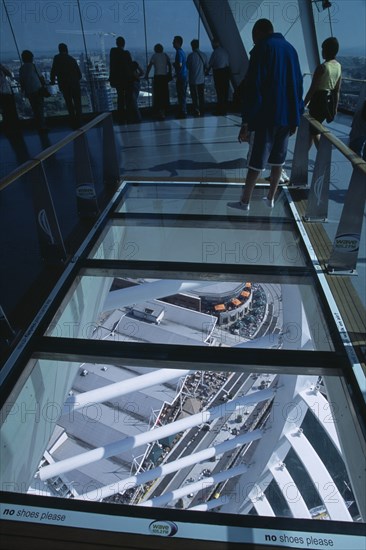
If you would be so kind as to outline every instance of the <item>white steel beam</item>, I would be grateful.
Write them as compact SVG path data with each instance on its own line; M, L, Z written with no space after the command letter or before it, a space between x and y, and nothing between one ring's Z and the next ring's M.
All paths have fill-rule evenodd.
M324 396L317 390L316 386L312 386L311 388L302 390L299 395L305 402L317 421L321 423L322 427L326 432L341 456L342 456L342 452L338 435L336 430L335 421L332 411L332 406Z
M239 475L241 475L247 471L247 466L244 464L227 470L203 479L202 480L172 491L166 493L153 499L147 500L138 504L138 506L151 507L157 507L162 506L172 501L183 497L183 496L203 490L216 484Z
M201 451L165 464L142 473L132 476L113 484L108 485L80 495L77 498L92 501L99 501L117 493L122 493L126 490L164 476L182 469L199 463L221 454L225 452L261 438L263 433L259 430L254 431L228 440L213 447L208 448Z
M252 503L259 516L270 516L274 517L276 515L275 514L272 507L267 498L263 492L260 492L258 496L255 496L255 498L253 498Z
M223 496L216 499L215 498L210 500L209 501L202 504L196 505L188 508L191 512L191 510L196 511L208 511L219 507L227 503L231 496L230 494L226 494L228 495L223 495Z
M305 502L295 482L289 473L284 463L281 462L276 465L271 465L270 470L291 512L293 518L304 518L311 519L311 515Z
M333 419L334 425L337 431L342 449L342 454L360 515L363 522L366 522L366 444L363 432L356 418L353 422L344 420L353 417L354 413L352 405L352 398L346 385L346 381L341 378L328 376L323 378L330 404L333 404L332 409ZM365 384L365 376L363 375L364 382Z
M120 440L92 450L41 468L38 473L41 480L45 480L76 469L99 460L118 455L127 450L135 448L186 430L212 420L233 414L238 409L261 402L266 401L274 397L275 393L274 388L258 391L207 410L150 431Z
M103 387L76 395L69 396L65 402L63 414L69 414L71 410L76 410L92 403L102 403L114 398L134 392L156 385L161 384L174 379L185 376L192 371L179 369L160 369L160 370L139 376L131 377L131 379L124 380L120 382L113 383Z
M346 504L335 483L324 464L300 428L287 433L286 436L309 475L318 493L328 512L330 519L336 521L352 521L352 518L347 508Z

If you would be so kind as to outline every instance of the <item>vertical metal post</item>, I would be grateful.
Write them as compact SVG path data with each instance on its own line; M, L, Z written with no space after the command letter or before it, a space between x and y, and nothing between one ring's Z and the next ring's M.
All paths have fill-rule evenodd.
M78 212L81 217L95 217L99 212L99 210L96 193L93 174L91 166L87 139L85 133L83 133L74 140L75 175L76 179L76 186L77 206Z
M54 206L47 179L42 162L35 166L30 173L33 204L36 218L36 223L40 248L42 257L46 260L64 261L67 255Z
M314 170L308 199L307 208L304 218L307 221L323 221L327 220L328 210L330 172L332 145L330 141L322 134L320 140L316 158Z
M309 72L313 72L320 62L319 51L317 44L317 35L313 12L313 2L306 2L300 1L298 4L301 26L304 39L304 43ZM304 71L303 62L302 67Z
M120 179L120 174L119 157L117 152L112 117L111 115L104 119L102 124L103 132L103 178L105 184L116 184Z
M292 167L290 181L290 185L306 187L308 182L308 165L309 133L309 122L303 115L301 118L299 127L297 131L294 153Z
M333 247L327 268L329 273L339 272L337 274L356 274L356 270L361 234L366 196L365 171L366 164L362 163L360 167L354 166L348 190L346 196Z

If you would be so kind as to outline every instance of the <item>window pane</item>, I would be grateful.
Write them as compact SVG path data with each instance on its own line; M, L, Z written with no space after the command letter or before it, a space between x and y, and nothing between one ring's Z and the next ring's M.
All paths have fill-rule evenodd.
M244 276L236 280L223 276L206 280L201 276L194 280L183 280L164 278L132 277L125 270L121 276L104 278L88 275L77 278L47 331L47 335L59 337L128 342L198 346L312 350L327 350L334 349L332 341L311 279L304 277L301 284L292 284L289 277L288 284L258 283L246 280Z
M340 100L340 106L349 111L354 111L358 105L362 83L366 78L366 67L365 63L366 51L365 21L366 19L366 3L362 0L332 1L330 8L323 10L321 2L313 3L313 10L318 40L319 53L323 41L330 36L335 36L339 42L339 51L337 58L342 66L342 80Z
M38 1L18 2L8 2L7 6L11 24L15 35L19 53L27 49L32 51L34 55L34 61L38 70L49 83L53 57L58 51L58 42L66 42L69 47L69 53L77 58L83 73L83 79L81 83L83 112L91 111L91 102L80 57L83 47L80 19L77 2L49 2L45 0ZM45 99L45 116L67 115L67 111L62 94L55 88L56 95ZM33 116L28 99L22 93L17 98L19 117L28 118ZM18 80L20 60L14 60L12 68Z
M348 407L344 412L342 404L347 401L340 379L309 376L256 374L227 371L195 371L188 364L186 369L165 368L164 362L156 368L147 367L143 361L130 366L119 359L110 363L71 362L32 358L2 411L2 440L1 481L3 490L91 502L100 501L117 504L135 505L138 516L140 507L184 509L219 512L217 522L226 522L225 513L287 516L289 523L294 518L340 520L352 523L361 521L353 484L357 476L347 459L348 454L340 437L345 428L354 443L353 453L359 453L354 417ZM353 465L365 458L354 455Z
M187 57L191 51L190 43L192 39L199 39L200 43L200 50L207 55L207 60L212 52L211 43L204 27L200 20L196 6L192 0L176 0L173 2L167 2L163 0L148 0L145 2L146 18L147 42L148 62L154 52L154 46L158 43L162 44L172 63L174 62L175 55L175 51L172 45L172 40L175 35L180 35L183 39L183 45L182 47ZM207 103L215 101L215 97L216 99L212 75L205 78L205 100ZM172 106L177 102L176 84L174 79L169 85L170 101ZM191 102L189 87L187 87L187 102ZM176 24L177 18L177 14L179 14L179 24ZM153 77L153 68L149 77Z

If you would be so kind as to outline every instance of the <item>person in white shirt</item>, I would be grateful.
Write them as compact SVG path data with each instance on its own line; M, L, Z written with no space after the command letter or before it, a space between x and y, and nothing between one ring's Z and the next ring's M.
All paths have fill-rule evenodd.
M196 116L202 116L204 113L204 84L205 74L207 67L207 58L205 54L199 50L199 40L194 38L191 42L192 52L188 55L187 59L188 77L189 85L193 108L193 114Z
M22 90L30 102L33 112L36 125L38 130L43 131L48 130L45 124L44 111L44 96L42 93L43 86L45 85L45 80L42 74L38 71L36 66L33 62L34 57L32 52L28 50L24 50L21 55L21 58L23 63L19 71L19 79Z
M215 115L225 115L227 112L228 97L229 91L230 75L229 56L226 50L222 47L217 39L213 39L212 44L214 50L210 57L207 73L207 75L212 67L213 75L217 98L217 107Z
M153 107L158 116L161 120L164 119L169 105L169 82L172 78L171 73L171 62L167 54L165 53L161 44L156 44L154 47L154 53L151 58L146 71L145 78L148 79L151 68L154 67L153 88Z

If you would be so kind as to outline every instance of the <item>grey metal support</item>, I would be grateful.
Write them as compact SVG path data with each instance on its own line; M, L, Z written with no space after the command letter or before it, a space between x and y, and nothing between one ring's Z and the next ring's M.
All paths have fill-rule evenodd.
M366 164L364 162L359 166L355 165L353 171L344 204L333 247L327 268L329 273L336 274L356 274L356 270L361 234L364 212L366 197L366 187L365 168Z
M32 192L33 205L36 219L36 224L41 254L44 259L48 261L64 261L67 256L62 236L54 206L47 179L42 162L40 162L31 170L30 175L32 182L31 188Z
M332 144L323 133L320 140L316 158L314 170L308 200L306 213L304 217L305 221L324 221L327 219L328 211L329 187L330 179L330 170L331 160Z
M76 177L76 191L78 212L81 217L95 217L99 212L93 174L91 166L88 146L86 134L83 133L74 140L75 175Z
M313 72L320 61L316 30L313 12L313 3L310 1L299 1L298 4L303 35L305 48L309 71ZM304 71L304 65L302 62L302 67Z
M229 54L232 83L235 87L239 85L247 70L249 58L240 35L244 26L248 23L250 15L263 0L253 2L253 8L246 11L248 19L244 19L236 10L241 4L241 2L232 3L227 0L194 0L200 17L210 38L216 37Z
M119 159L116 146L114 130L113 125L112 116L108 116L102 123L103 133L103 178L105 184L115 184L119 182L120 178L120 172Z
M296 137L294 153L291 173L290 184L296 186L302 186L306 187L308 183L308 160L309 156L308 152L309 148L309 123L306 117L302 116L300 122Z

